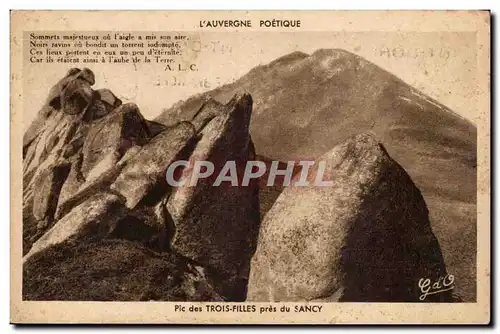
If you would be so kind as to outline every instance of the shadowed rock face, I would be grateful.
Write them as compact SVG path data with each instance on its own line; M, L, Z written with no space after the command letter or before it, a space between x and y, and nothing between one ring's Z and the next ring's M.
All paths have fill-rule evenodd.
M248 277L249 262L254 250L260 221L259 210L258 183L243 187L233 186L227 183L214 187L215 176L198 180L197 186L186 185L175 189L168 201L167 206L175 226L175 233L170 246L174 251L216 271L221 275L236 277L242 281L242 287L233 287L238 290L239 299L244 300L246 281ZM209 161L214 164L217 176L227 161L234 161L238 170L243 171L247 161L254 160L255 154L248 131L252 107L251 95L245 94L234 98L225 106L217 104L213 101L206 104L192 120L199 130L200 138L191 156L192 161ZM185 168L180 178L190 180L193 175L193 168Z
M57 200L58 202L57 194L59 193L63 183L69 171L69 165L61 164L51 168L46 169L41 173L40 173L34 183L34 187L36 191L33 198L33 217L39 221L52 218L57 207Z
M438 242L431 228L426 205L419 190L406 173L371 135L359 135L338 146L318 159L327 161L328 172L325 179L334 181L331 186L290 187L284 190L262 222L257 251L252 261L247 301L281 301L326 300L357 302L400 301L418 301L421 294L418 282L420 278L430 278L433 282L446 275L445 265ZM451 301L451 292L436 295L437 300Z
M253 114L250 125L250 131L258 155L274 160L313 160L355 135L372 131L384 145L391 156L405 169L422 193L428 206L432 226L440 241L449 271L456 276L456 291L467 301L476 301L476 178L476 143L477 131L474 125L456 115L450 109L415 89L398 78L366 60L345 50L332 49L328 50L318 50L310 55L298 52L284 56L268 64L256 67L234 82L174 104L163 112L156 120L168 124L181 119L190 119L209 96L219 101L227 101L237 92L243 90L251 93L253 100ZM262 202L264 213L279 189L262 188Z

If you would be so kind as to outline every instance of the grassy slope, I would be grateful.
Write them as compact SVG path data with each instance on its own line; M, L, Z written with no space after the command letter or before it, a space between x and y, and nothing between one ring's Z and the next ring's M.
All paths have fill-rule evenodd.
M185 261L170 253L157 253L147 249L138 243L124 240L105 240L93 242L72 241L51 247L30 259L23 267L23 300L64 300L121 301L156 300L179 301L200 301L221 300L209 284L191 267L187 266Z
M278 59L267 65L257 67L235 82L176 104L159 116L156 120L167 124L180 118L189 119L194 114L208 94L219 101L226 102L237 92L246 91L252 94L254 105L251 127L251 134L258 154L283 161L313 159L349 137L362 132L371 131L383 142L390 155L403 166L423 193L430 212L432 225L441 245L449 273L455 274L457 287L456 292L466 301L475 301L476 238L476 127L469 122L462 119L440 104L420 93L393 75L357 56L342 50L319 50L310 56L302 53L294 53ZM272 200L275 196L264 190L264 195Z

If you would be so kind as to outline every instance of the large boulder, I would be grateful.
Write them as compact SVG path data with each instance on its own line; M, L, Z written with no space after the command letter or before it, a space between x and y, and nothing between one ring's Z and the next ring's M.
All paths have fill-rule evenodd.
M67 114L72 115L85 114L86 112L92 104L95 97L95 95L90 83L84 79L76 78L68 83L65 88L62 92L60 97L61 101L61 110Z
M259 213L258 184L254 183L247 186L232 186L224 182L219 186L213 186L215 176L201 179L192 187L189 181L193 175L193 165L183 170L181 178L187 181L185 185L175 188L168 201L167 206L176 230L171 243L172 250L222 274L247 279L250 259L254 251L260 218ZM235 161L238 169L241 173L248 160L254 160L255 154L248 130L252 107L252 98L247 94L236 96L225 106L212 102L205 104L210 110L200 110L194 119L200 138L190 158L191 164L200 159L214 163L216 175L227 161Z
M30 188L37 174L54 163L62 156L66 146L71 143L75 131L79 126L77 122L69 115L63 113L57 112L45 121L43 129L38 134L26 147L23 164L23 183L24 189Z
M422 277L436 281L447 274L439 244L431 228L426 204L420 192L403 168L390 157L383 146L369 134L359 135L336 147L317 160L326 161L327 171L324 178L333 182L327 186L291 186L284 190L262 222L256 254L252 260L247 301L287 301L334 300L356 302L388 302L419 301L420 291L418 283ZM426 300L449 300L451 291L428 296ZM315 177L316 168L308 174Z
M147 121L143 117L135 104L121 105L121 101L108 89L93 90L91 86L95 83L94 74L88 69L71 69L50 91L46 102L26 132L23 141L23 200L25 209L23 216L23 243L29 248L33 242L46 232L47 228L87 197L107 190L118 174L117 165L124 157L131 158L130 150L137 154L137 149L149 142L151 137Z
M93 178L115 165L129 148L135 145L143 146L149 141L149 131L145 122L137 106L131 102L120 106L111 113L104 117L95 121L88 131L83 146L83 159L81 168L83 176L87 179L91 177Z
M24 245L29 247L34 239L38 238L52 222L53 213L60 200L60 195L65 183L71 166L76 157L65 156L64 152L72 145L74 132L79 126L78 122L74 120L73 116L57 111L47 119L42 129L26 148L23 164L23 205L26 209L32 206L33 210L23 211L23 235ZM23 248L23 253L28 250Z
M126 200L126 204L128 208L132 209L159 183L165 183L165 172L170 164L183 155L184 151L193 143L195 132L193 125L187 122L182 122L170 128L169 128L158 135L147 145L133 157L129 160L122 172L111 186L112 190L122 195Z
M108 188L115 180L127 160L138 152L150 139L147 125L135 104L129 103L118 107L106 116L91 123L82 135L75 135L74 141L81 141L79 154L72 161L71 170L62 188L56 217L60 218L78 201L87 196Z
M30 125L23 138L23 182L24 190L32 190L34 179L47 168L55 164L58 160L71 158L78 153L82 146L89 126L82 123L85 112L95 101L96 94L91 87L94 83L94 74L89 70L71 69L64 78L59 81L50 91L46 102L35 119Z
M46 102L46 104L50 105L59 110L62 106L61 95L65 90L70 83L76 80L81 80L86 82L91 86L95 84L95 78L94 74L90 69L86 68L81 70L77 68L71 68L67 73L65 77L58 82L50 89Z

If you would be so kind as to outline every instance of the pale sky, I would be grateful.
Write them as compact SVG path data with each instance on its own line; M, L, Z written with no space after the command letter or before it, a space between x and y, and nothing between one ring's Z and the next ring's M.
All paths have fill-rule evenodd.
M196 63L198 72L176 72L164 71L162 64L94 64L87 66L94 71L96 79L95 88L109 88L125 102L135 102L145 117L151 119L177 101L237 79L256 66L266 64L279 57L295 51L300 51L310 54L320 48L341 48L359 55L399 77L406 82L475 123L477 111L475 94L477 90L476 43L474 33L442 32L304 32L247 32L241 33L207 32L189 35L190 41L184 49L186 63ZM24 48L24 130L28 126L42 105L49 90L72 66L67 64L35 64L27 62L29 48ZM185 86L178 86L180 81L185 82Z

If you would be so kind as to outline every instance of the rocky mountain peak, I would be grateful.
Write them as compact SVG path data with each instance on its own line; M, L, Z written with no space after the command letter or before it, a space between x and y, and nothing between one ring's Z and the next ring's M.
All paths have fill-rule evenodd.
M123 242L136 242L147 248L137 248L141 253L148 249L159 254L169 254L167 262L182 260L185 269L200 266L195 275L186 272L181 280L199 280L215 288L209 294L211 299L229 298L235 300L244 300L249 264L260 222L258 192L257 187L235 188L229 193L208 191L203 183L188 189L174 189L165 182L166 169L176 160L194 161L202 157L217 162L223 159L237 159L243 163L255 156L248 131L253 101L248 93L236 95L226 105L209 98L192 119L179 121L168 127L145 119L135 103L123 103L108 89L93 90L94 76L90 70L73 69L51 89L46 103L25 135L24 150L24 208L23 212L25 268L38 268L38 263L55 248L64 249L75 243L94 243L110 256L115 256L114 250L107 240L119 240L116 250L125 247ZM240 217L241 221L235 223L234 217Z

